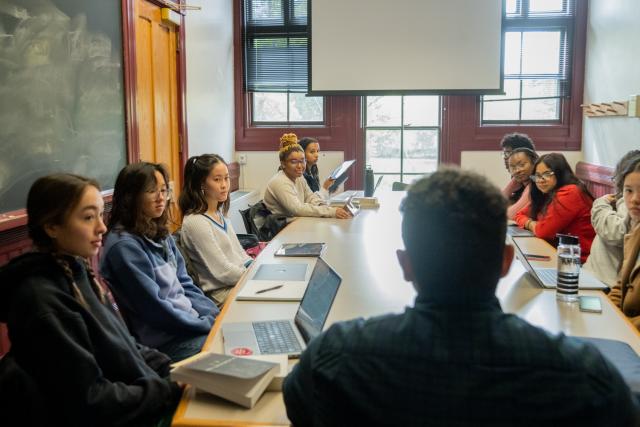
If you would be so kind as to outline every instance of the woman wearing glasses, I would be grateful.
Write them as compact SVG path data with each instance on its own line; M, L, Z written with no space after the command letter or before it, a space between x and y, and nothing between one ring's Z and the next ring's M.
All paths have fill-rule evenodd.
M556 234L568 234L579 237L581 249L581 260L584 264L589 254L592 242L595 236L595 232L591 224L591 208L593 201L593 197L582 182L577 178L563 155L556 153L541 155L534 165L534 173L530 178L535 184L531 189L531 204L517 213L515 219L518 225L533 232L536 236L554 244L556 239Z
M327 206L325 201L317 194L312 191L303 176L306 167L305 152L299 144L295 134L289 133L281 136L279 153L280 167L276 175L271 178L266 187L264 198L264 203L273 214L279 215L303 217L334 217L342 219L350 218L350 214L345 209Z
M219 311L213 301L206 297L187 274L184 260L169 232L167 203L171 196L168 187L168 174L165 168L158 164L141 162L126 166L117 177L113 197L113 205L101 263L101 273L107 281L124 313L132 332L141 343L158 349L170 356L173 361L179 361L200 351Z
M533 168L538 156L536 152L528 148L518 148L511 151L507 161L508 165L508 169L514 182L520 186L520 190L512 194L512 204L508 207L507 212L508 219L514 219L516 213L528 206L530 202L530 191L532 186L530 177L533 173Z

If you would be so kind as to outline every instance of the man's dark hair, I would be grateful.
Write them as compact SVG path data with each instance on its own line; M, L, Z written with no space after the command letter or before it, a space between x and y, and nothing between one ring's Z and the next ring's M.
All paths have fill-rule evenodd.
M512 149L523 148L527 148L531 150L535 151L535 146L533 142L529 136L525 134L521 133L510 133L505 135L504 135L500 143L502 149L508 147Z
M411 186L401 206L403 214L402 229L403 240L412 265L419 293L424 297L449 304L467 304L493 297L500 275L505 243L507 203L500 191L485 178L479 174L454 168L444 168L427 177L421 179Z

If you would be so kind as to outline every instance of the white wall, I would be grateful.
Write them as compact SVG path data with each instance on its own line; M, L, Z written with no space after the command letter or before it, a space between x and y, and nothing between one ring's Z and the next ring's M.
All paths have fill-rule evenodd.
M247 156L247 165L241 165L240 189L257 189L262 194L268 181L277 171L279 164L278 152L274 151L263 152L251 151L249 152L238 152L235 159L237 162L239 154L243 154ZM344 161L344 153L341 151L321 151L318 164L321 180L326 178L329 174Z
M629 95L640 93L640 2L636 0L590 0L587 37L584 103L628 100ZM605 117L589 118L585 117L583 123L583 150L585 161L601 165L613 167L616 163L628 150L640 148L640 118L620 117Z
M189 156L207 153L217 153L228 161L232 161L234 149L234 118L233 31L233 13L232 0L190 0L189 5L199 6L203 9L196 11L188 11L185 21L186 42L187 116Z
M461 157L461 167L464 169L472 170L485 176L493 183L502 189L510 179L509 175L504 166L504 162L500 151L463 151ZM575 164L582 159L582 152L569 151L567 152L562 152L575 172ZM544 154L549 152L539 151L538 154Z

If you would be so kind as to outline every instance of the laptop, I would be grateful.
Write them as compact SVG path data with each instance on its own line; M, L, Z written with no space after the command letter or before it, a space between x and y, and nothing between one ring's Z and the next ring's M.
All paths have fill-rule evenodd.
M508 225L507 228L507 235L514 237L535 237L534 233L528 230L524 229L521 228L516 225Z
M271 354L286 354L291 358L298 357L306 347L308 342L321 333L331 308L341 282L341 278L320 256L316 264L301 302L294 319L231 323L222 324L222 330L225 354L236 355Z
M290 263L270 264L261 264L253 276L249 279L238 293L237 300L263 301L300 301L304 293L307 283L307 263Z
M545 268L532 266L519 245L517 239L512 239L518 259L521 261L525 268L532 276L543 288L552 289L556 289L557 272L557 268ZM609 287L599 280L589 272L581 267L578 285L579 289L605 290Z
M353 200L355 196L351 196L347 201L344 207L354 218L359 212L361 207L354 205Z

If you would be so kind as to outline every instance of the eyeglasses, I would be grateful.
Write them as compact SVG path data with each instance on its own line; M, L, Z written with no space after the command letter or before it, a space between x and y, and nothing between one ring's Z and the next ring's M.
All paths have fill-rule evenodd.
M543 174L538 174L532 175L529 177L531 181L536 182L544 180L546 181L554 175L554 171L549 170L542 173Z
M172 196L172 192L171 189L165 188L161 188L163 189L151 190L146 190L145 193L147 197L153 200L157 200L159 196L163 196L161 197L166 200L170 200Z
M306 160L304 159L302 160L292 159L287 162L293 166L303 165L303 167L306 163Z

